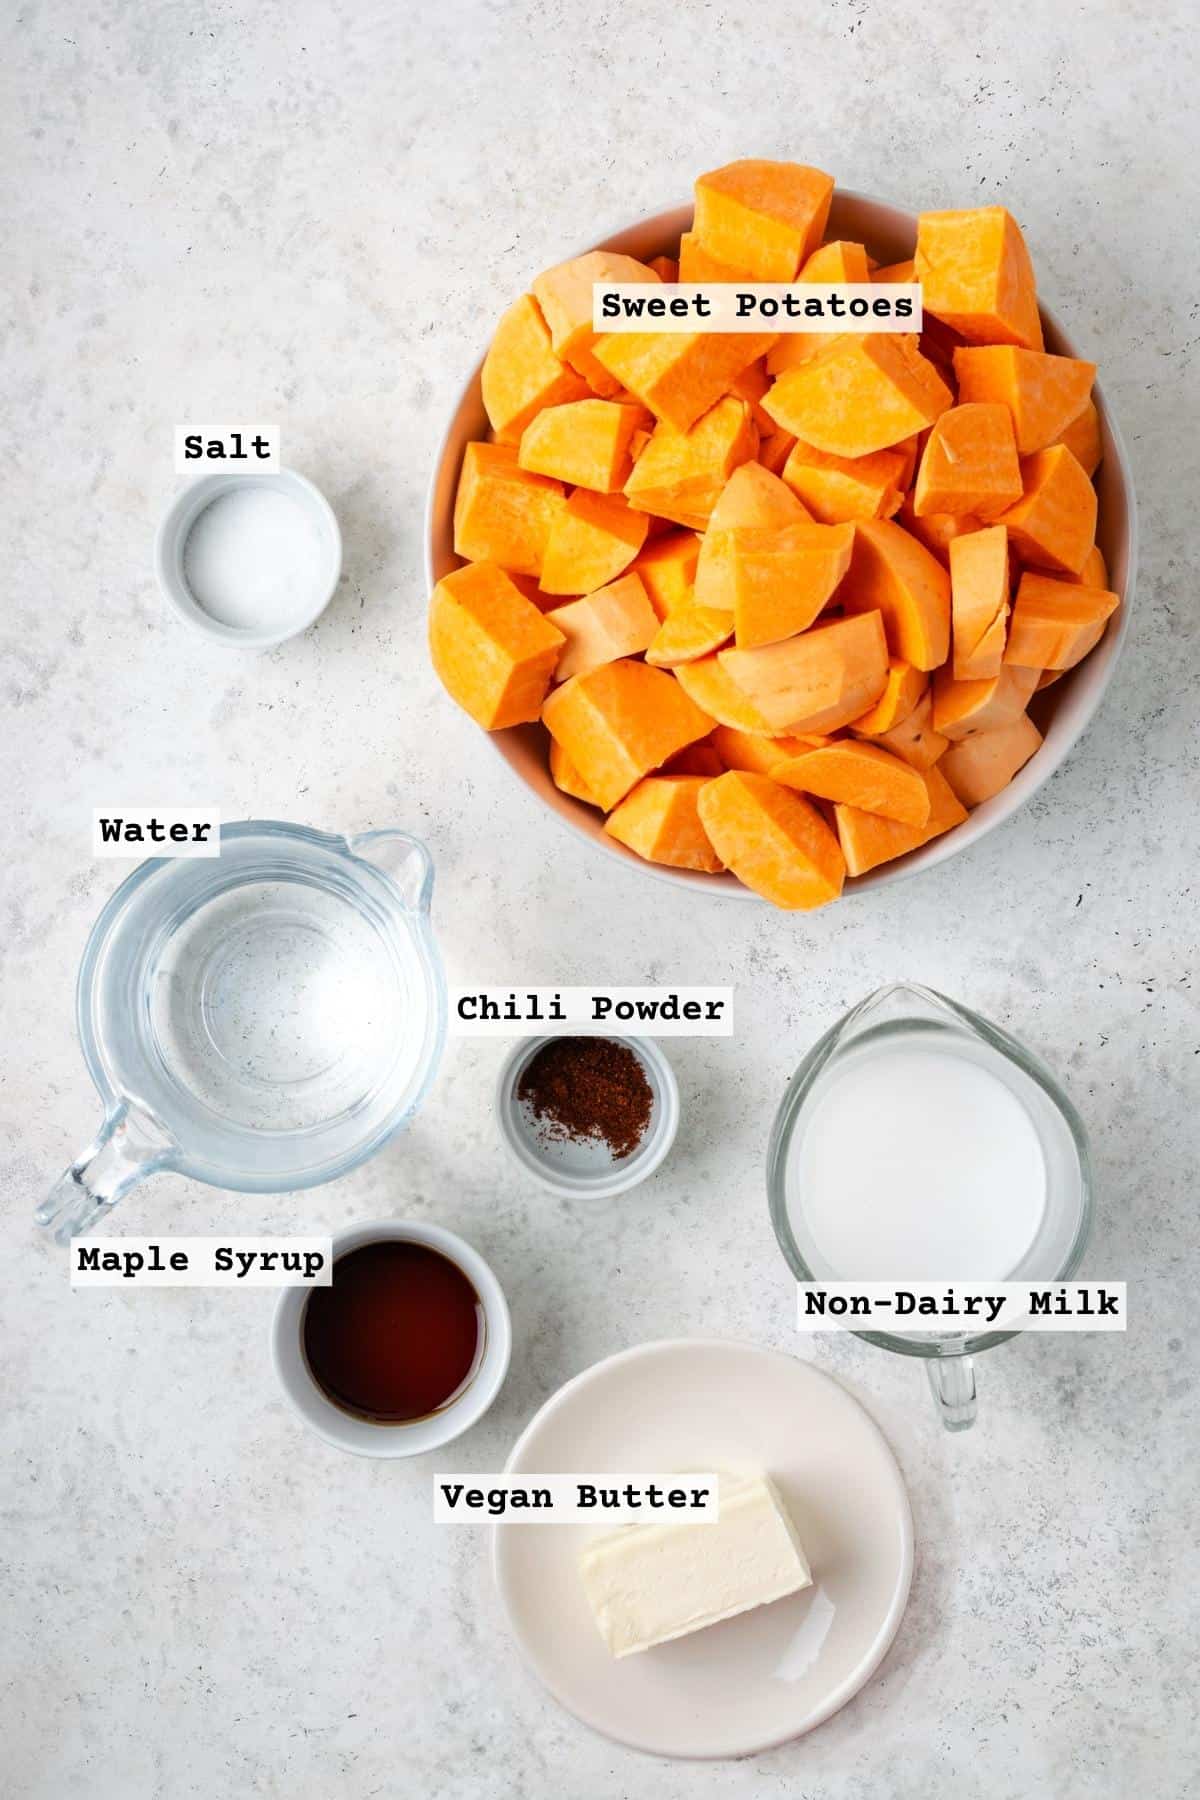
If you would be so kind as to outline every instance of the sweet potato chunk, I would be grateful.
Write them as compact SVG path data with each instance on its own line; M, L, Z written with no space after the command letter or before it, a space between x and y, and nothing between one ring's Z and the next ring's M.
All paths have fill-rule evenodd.
M881 611L891 654L922 670L933 670L947 659L950 635L950 579L943 565L898 523L888 520L861 520L856 522L854 551L841 598L847 613Z
M1013 544L1023 560L1051 570L1078 574L1094 542L1097 517L1097 496L1089 478L1069 450L1059 444L1021 461L1024 497L1000 515L997 522L1006 524Z
M807 443L832 454L853 458L888 448L929 425L953 404L953 393L908 337L882 334L840 336L814 358L780 375L762 403L774 423Z
M871 271L870 279L876 283L899 284L911 284L915 279L915 270L914 259L910 258L890 265L880 266Z
M890 729L880 734L873 740L911 764L915 769L927 770L938 762L947 749L950 740L934 730L932 690L928 687L912 712Z
M919 828L928 822L930 807L929 793L922 774L901 759L872 744L844 741L791 758L772 767L771 779L828 801L844 803Z
M833 178L816 169L798 164L747 158L701 176L695 184L695 235L710 255L759 282L791 282L823 238L833 192Z
M912 713L928 689L928 675L899 658L890 658L886 684L880 697L870 709L850 722L850 729L859 737L880 737L891 730Z
M975 807L1001 791L1042 744L1041 734L1027 715L1022 714L1015 722L999 729L974 735L952 745L940 761L939 769L959 800L967 807Z
M802 523L777 528L743 527L707 534L698 567L697 599L721 611L733 607L737 645L743 649L770 643L807 629L831 597L848 569L853 548L853 527Z
M679 271L678 279L684 283L723 282L742 281L749 279L745 271L735 269L706 251L696 233L692 231L683 233L680 238Z
M698 801L700 820L718 856L744 884L781 908L806 910L821 906L841 894L846 866L836 838L819 812L800 796L765 776L732 770L703 786Z
M567 506L561 484L519 469L516 449L506 445L475 442L466 445L456 496L454 516L454 549L459 556L472 561L492 561L514 574L539 577L553 525Z
M680 266L678 260L664 255L650 258L646 266L654 271L663 283L674 284L680 280Z
M914 277L922 284L923 309L971 343L989 345L1009 343L1041 351L1043 339L1032 263L1020 229L1010 214L1002 207L922 213L919 218Z
M698 797L710 778L705 775L647 776L621 801L605 821L605 830L646 860L665 865L714 873L724 867L707 835L698 810Z
M1079 573L1062 577L1065 581L1075 582L1088 587L1107 590L1110 586L1107 568L1103 555L1097 546L1093 545Z
M681 434L686 432L728 392L737 376L766 352L774 341L774 335L725 333L638 333L609 333L597 338L593 353L608 373L663 422Z
M544 614L548 622L561 632L566 641L555 674L560 682L588 670L646 650L659 626L638 574L629 571L605 587Z
M912 826L845 804L834 806L838 835L849 874L857 876L880 864L920 847L964 820L967 812L937 767L932 766L921 772L929 797L929 816L923 826Z
M1023 489L1011 414L1004 404L977 404L952 406L935 422L922 453L914 494L914 510L918 517L932 513L973 514L984 520L995 516L1021 497Z
M651 266L623 254L605 251L593 251L552 268L533 282L533 294L542 311L555 354L573 368L600 397L612 397L623 385L591 354L596 335L593 329L593 285L597 282L655 283L664 278Z
M716 403L685 432L660 422L625 485L624 493L633 508L703 531L720 495L734 470L754 457L758 437L745 402L729 395Z
M523 295L502 317L483 363L481 382L483 403L496 438L503 442L518 442L526 425L542 408L584 398L589 391L586 382L555 355L547 325L533 296Z
M821 246L808 257L797 278L801 281L824 284L831 283L866 282L871 278L864 245L845 241L835 241ZM776 375L810 360L841 334L835 331L782 335L767 357L768 374Z
M431 658L436 672L450 695L486 730L496 730L537 719L564 641L561 633L529 602L501 568L489 562L466 565L443 578L435 587L430 606L428 626Z
M733 472L723 488L709 519L709 531L717 531L739 527L776 527L808 522L809 514L802 503L781 479L754 462L745 462Z
M678 610L667 617L657 631L646 651L646 659L652 666L672 668L711 654L724 645L733 634L733 620L729 612L693 605Z
M646 544L633 565L633 571L640 576L658 620L663 621L674 611L692 604L700 540L692 531L673 531Z
M950 543L957 537L981 529L983 522L972 515L929 514L922 518L917 516L913 510L913 498L911 490L906 496L896 516L896 521L944 564L948 566Z
M1056 441L1071 451L1090 479L1094 475L1103 457L1103 446L1099 415L1094 402L1089 399L1079 414L1061 433Z
M549 694L542 709L543 721L602 808L608 811L643 776L660 767L674 753L712 731L712 721L688 697L672 675L631 659L606 664L569 680Z
M890 516L900 505L902 480L906 458L899 450L882 450L858 458L835 457L797 439L781 472L784 481L816 521L830 525L866 518Z
M790 736L772 737L721 725L712 733L712 740L725 768L769 775L775 765L819 746L820 738L815 733L813 737Z
M630 444L633 432L649 419L642 408L594 398L542 409L522 432L518 456L520 468L605 494L622 489L632 467Z
M613 581L635 559L645 540L649 523L644 515L631 509L621 494L602 495L577 487L554 520L546 545L540 578L542 589L549 594L589 594Z
M549 766L552 779L560 790L593 806L598 806L599 802L561 747L554 739L550 739L549 752Z
M1009 609L1010 573L1006 527L996 526L955 538L950 545L953 654L953 674L956 681L990 679L998 675L1004 656Z
M817 627L789 639L758 648L719 651L717 661L767 722L767 733L829 732L850 722L878 699L887 682L888 659L882 617L873 610Z
M1012 417L1018 454L1027 456L1060 440L1067 427L1078 417L1088 401L1096 371L1094 363L1008 344L957 347L952 355L960 403L990 402L1006 405Z
M725 727L757 735L770 735L772 728L744 692L721 666L717 654L677 666L674 673L682 689L710 719Z
M1075 666L1098 642L1110 617L1120 604L1117 594L1024 571L1018 587L1004 664L1060 672Z
M989 680L955 681L950 664L938 670L933 683L933 726L942 736L956 741L982 731L989 731L1013 723L1024 711L1037 685L1039 671L1004 664L998 676Z

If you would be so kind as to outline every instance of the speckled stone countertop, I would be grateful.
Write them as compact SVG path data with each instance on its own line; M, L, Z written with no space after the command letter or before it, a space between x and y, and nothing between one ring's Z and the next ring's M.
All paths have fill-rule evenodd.
M319 1800L803 1796L808 1800L1195 1793L1196 1351L1193 1325L1200 1030L1191 978L1196 946L1196 304L1194 20L1182 0L1026 9L848 0L807 8L575 0L153 6L55 1L10 8L3 29L6 308L3 669L3 1167L0 1737L12 1800ZM957 1440L940 1429L916 1369L854 1340L815 1338L799 1347L861 1396L890 1437L911 1488L919 1550L911 1608L879 1677L812 1737L748 1763L662 1765L611 1746L566 1717L517 1667L493 1598L481 1535L431 1525L428 1463L373 1465L327 1451L287 1412L267 1365L268 1292L70 1293L62 1255L33 1233L30 1209L97 1119L73 1027L73 976L91 920L126 868L89 858L92 806L189 800L337 828L404 824L426 837L437 863L436 922L452 981L734 983L738 1038L672 1043L686 1123L672 1161L646 1189L589 1213L534 1193L502 1158L489 1106L502 1042L454 1043L415 1128L354 1177L306 1196L251 1201L164 1176L128 1200L113 1225L126 1232L321 1230L383 1212L442 1219L488 1255L512 1299L517 1354L500 1402L456 1451L460 1468L495 1469L535 1408L566 1378L619 1346L695 1330L797 1348L762 1189L765 1137L787 1076L813 1038L873 986L903 974L953 993L1030 1041L1067 1081L1093 1132L1100 1205L1087 1272L1130 1282L1129 1335L1029 1337L982 1360L979 1427ZM1138 472L1144 560L1129 648L1101 715L1066 766L1018 818L935 873L805 920L751 905L696 901L603 859L548 821L436 687L422 644L421 509L433 448L456 387L502 302L544 266L642 212L683 198L696 171L744 154L791 154L916 208L1004 200L1024 223L1047 297L1101 369ZM167 617L150 573L152 531L170 496L176 419L279 419L286 459L325 488L347 536L345 580L318 628L269 654L228 654Z

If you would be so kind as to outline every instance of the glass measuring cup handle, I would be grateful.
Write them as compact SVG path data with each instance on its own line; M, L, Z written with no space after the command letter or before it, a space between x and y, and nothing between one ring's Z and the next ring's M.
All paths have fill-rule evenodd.
M949 1431L960 1431L970 1428L975 1422L977 1407L977 1391L972 1357L962 1355L927 1360L925 1365L931 1391L943 1424Z
M74 1160L38 1208L34 1217L38 1224L52 1230L56 1242L62 1245L92 1229L135 1184L170 1164L176 1144L149 1114L124 1101L111 1108L93 1142Z
M388 876L405 901L415 912L429 913L433 884L433 863L424 844L407 832L396 829L380 829L360 834L348 840L348 846L353 855L369 862Z

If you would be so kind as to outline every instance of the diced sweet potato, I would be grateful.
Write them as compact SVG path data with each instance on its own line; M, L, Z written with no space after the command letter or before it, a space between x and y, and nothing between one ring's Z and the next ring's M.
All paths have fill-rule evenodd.
M797 278L801 281L825 284L833 283L866 282L871 279L865 248L860 244L838 240L819 246L807 259ZM809 360L832 342L840 333L785 333L767 355L767 370L774 376Z
M597 282L655 283L664 278L656 269L626 255L605 251L593 251L552 268L533 282L533 291L548 327L554 352L577 372L597 394L605 398L615 395L622 384L594 358L592 350L596 335L593 329L593 285Z
M919 828L928 822L930 807L929 793L923 775L906 762L872 744L844 740L823 749L812 750L777 764L771 771L771 779L828 801L844 803Z
M981 529L983 522L972 515L930 514L921 519L914 514L911 491L906 496L896 516L898 522L944 564L948 566L950 544L956 537Z
M1056 441L1071 451L1090 479L1094 475L1103 457L1103 446L1099 414L1094 402L1089 399L1079 414L1061 433Z
M727 333L621 333L610 333L596 339L594 354L606 370L662 422L684 434L728 392L734 380L774 343L774 335Z
M1096 371L1093 363L1009 344L963 346L954 351L954 369L961 403L988 402L1006 405L1012 417L1018 454L1025 456L1060 441L1065 430L1078 417L1088 401Z
M646 860L669 866L717 873L723 866L707 835L698 812L698 797L710 778L702 775L647 776L610 813L604 829Z
M674 673L682 689L711 720L723 726L753 734L769 735L772 728L748 697L721 666L715 654L677 667Z
M1093 545L1078 575L1064 575L1062 579L1102 590L1108 589L1110 585L1107 568L1104 557L1098 546Z
M551 737L549 747L549 766L552 779L560 790L593 806L599 806L598 801L570 759L555 740Z
M976 209L922 213L919 218L914 277L922 284L923 310L952 328L969 342L988 345L1011 343L1038 351L1044 346L1032 263L1021 231L1006 209L994 206Z
M897 450L882 450L858 458L835 457L797 439L783 468L782 479L818 522L829 525L865 518L890 516L900 504L902 479L906 457Z
M518 442L526 425L542 408L584 398L589 391L586 382L554 354L549 330L533 295L523 295L502 317L483 363L481 387L484 406L496 438L503 442Z
M1005 663L1021 668L1062 671L1075 666L1098 642L1110 617L1120 604L1117 594L1025 571L1021 577L1014 606Z
M547 621L561 632L566 642L556 669L556 678L561 681L604 664L647 650L659 626L638 574L629 571L605 587L546 613Z
M733 618L725 611L693 605L679 609L664 620L646 651L646 661L654 666L671 668L711 654L724 645L733 634Z
M899 658L890 658L886 684L881 696L869 710L850 722L850 728L858 737L878 738L891 730L912 713L928 689L928 675Z
M700 540L693 531L672 531L644 546L633 566L633 571L639 574L658 619L662 621L674 611L692 604Z
M833 595L850 564L854 538L853 526L821 526L806 522L782 527L740 527L707 534L697 573L697 600L723 611L732 603L737 643L742 649L770 643L807 629Z
M710 733L713 722L690 700L673 676L632 659L607 664L575 677L554 690L545 701L541 715L552 737L558 742L603 810L609 810L645 775L660 767L674 752Z
M934 730L932 688L927 688L913 711L889 730L872 739L918 769L926 770L933 766L947 750L950 740Z
M933 670L947 659L950 636L950 579L941 562L898 523L888 520L861 520L856 522L854 551L841 599L848 613L879 611L883 616L890 653L921 670Z
M544 408L526 427L521 437L518 459L520 468L603 493L621 490L633 464L629 445L634 431L649 418L643 409L595 398Z
M1060 444L1023 459L1021 466L1024 489L1023 497L999 516L998 522L1007 526L1013 544L1023 560L1056 571L1079 573L1094 542L1097 517L1097 496L1089 478L1070 451Z
M765 776L732 770L702 787L698 802L700 820L718 856L745 885L782 908L806 910L820 906L840 895L846 867L837 839L819 812L800 796Z
M464 565L442 579L433 590L428 621L430 653L435 670L450 695L486 730L496 730L537 719L564 642L562 635L522 594L501 568L489 562Z
M459 556L472 561L494 561L511 573L539 577L552 528L567 506L561 484L519 469L515 447L474 441L466 446L457 490L454 515L454 549Z
M927 822L921 827L901 823L850 805L835 805L837 830L848 872L856 877L879 865L920 847L964 820L967 816L965 809L937 767L930 766L921 773L930 799Z
M767 733L827 732L849 723L877 700L887 683L888 659L882 617L873 611L819 626L784 641L752 649L735 649L718 652L717 660L767 722Z
M953 402L952 391L907 336L881 334L842 335L819 355L778 377L762 404L776 424L816 447L838 456L855 457L888 448L934 422Z
M891 264L877 267L871 272L870 279L875 283L910 284L915 280L915 268L914 261L912 258Z
M747 158L701 176L695 184L695 234L707 251L718 260L760 282L791 282L823 238L834 187L833 178L816 169L798 164Z
M648 523L644 515L630 508L621 494L602 495L577 487L554 520L547 542L540 577L542 589L549 594L589 594L613 581L634 560L645 541Z
M769 775L776 764L816 747L819 739L796 736L772 737L721 725L712 733L712 740L725 768Z
M1015 722L1024 711L1037 685L1039 671L1004 664L998 676L989 680L955 681L950 664L938 670L933 683L933 727L943 736L956 741L982 731L990 731Z
M809 515L804 506L781 479L754 462L746 462L733 472L724 486L710 517L709 529L713 531L743 526L758 527L784 526L809 521Z
M1041 734L1025 713L1015 721L997 730L975 734L951 746L940 761L939 769L963 806L975 807L1001 791L1042 744Z
M1002 404L976 403L951 407L934 423L921 457L913 499L917 517L932 513L973 514L984 520L996 516L1021 497L1023 486L1010 411Z
M950 543L953 655L953 676L957 681L991 679L999 674L1004 655L1009 610L1010 572L1006 527L994 526L956 538Z
M745 272L733 268L705 250L696 233L692 231L681 234L679 249L679 282L690 283L744 281L749 279Z
M702 531L733 470L753 458L758 437L745 402L729 395L717 402L685 432L660 422L624 487L630 506Z

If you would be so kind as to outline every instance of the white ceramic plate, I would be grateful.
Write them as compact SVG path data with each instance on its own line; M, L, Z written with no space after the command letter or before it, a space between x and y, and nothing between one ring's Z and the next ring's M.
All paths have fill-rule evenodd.
M576 1565L581 1546L603 1526L518 1524L496 1528L492 1550L499 1593L523 1657L558 1701L587 1725L635 1749L668 1757L729 1759L768 1749L819 1725L858 1692L879 1666L897 1631L909 1593L913 1558L911 1513L902 1477L888 1445L863 1408L831 1377L789 1356L731 1342L679 1339L644 1345L609 1358L567 1383L536 1415L515 1446L506 1468L512 1473L762 1468L776 1480L813 1568L813 1586L804 1592L621 1661L610 1659L587 1604Z

